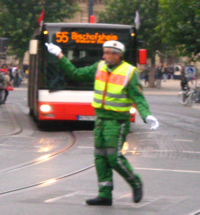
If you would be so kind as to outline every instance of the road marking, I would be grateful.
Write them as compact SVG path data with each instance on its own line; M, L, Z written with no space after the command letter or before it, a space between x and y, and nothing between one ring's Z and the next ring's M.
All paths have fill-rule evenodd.
M176 152L178 151L170 150L153 150L150 152ZM148 152L148 151L147 150L147 152Z
M199 109L200 109L200 106L192 106L192 108Z
M25 136L12 136L12 138L27 138L32 139L30 138L35 139L35 137Z
M190 214L191 215L200 215L200 211L197 211Z
M0 145L0 146L13 147L13 145L1 144Z
M152 150L146 151L142 150L136 151L138 150L134 151L136 150L131 151L133 150L125 150L123 151L128 152L143 153L158 152L162 152L166 153L170 152L179 153L189 153L193 154L192 153L196 154L200 154L200 152L198 151L183 151L167 150ZM92 146L79 146L76 148L85 149L94 149L94 147Z
M44 202L49 203L50 202L54 202L63 198L65 198L73 196L78 193L80 192L78 191L79 192L74 192L66 195L60 196L50 199L45 200Z
M133 132L133 134L147 134L152 133L150 134L154 133L156 134L161 132L156 131L150 131L148 132Z
M196 154L200 154L200 152L199 151L195 152L197 151L183 151L183 153L189 153Z
M152 139L142 139L138 141L141 141L139 142L150 141L156 141Z
M176 139L171 141L180 142L195 142L192 140L180 139Z
M94 149L94 147L92 146L79 146L76 148L81 148L86 149L91 148L89 149Z
M156 199L155 200L144 203L138 206L135 207L138 208L139 208L147 205L157 201L163 198L164 197L160 197Z
M123 196L115 199L116 202L118 200L129 196L133 194L130 193L128 194Z
M130 202L117 202L118 206L119 205L125 206L124 205L130 206L135 208L139 208L147 205L157 201L163 198L163 196L158 198L157 198L151 201L143 202L141 202L138 204L137 205L132 203L133 202L128 203ZM127 197L133 194L130 194L132 193L125 195L116 199L113 200L116 201Z
M161 171L172 172L187 173L191 173L200 174L200 171L185 170L181 170L171 169L165 169L151 168L144 168L136 167L133 169L141 170L156 171Z
M134 153L132 152L137 153L148 153L159 152L166 153L170 152L179 153L187 153L196 154L200 154L200 152L198 151L183 151L167 150L154 150L144 151L138 150L140 151L130 150L124 150L125 153L129 152ZM94 149L94 147L92 146L79 146L76 148L85 149Z

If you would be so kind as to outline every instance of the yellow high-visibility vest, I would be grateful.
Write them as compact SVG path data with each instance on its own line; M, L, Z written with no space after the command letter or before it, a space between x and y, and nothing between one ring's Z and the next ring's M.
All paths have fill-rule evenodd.
M126 62L124 62L121 64L110 73L107 70L107 66L104 61L103 61L98 64L96 75L95 77L94 92L94 99L91 105L95 108L103 108L107 110L115 111L120 112L129 112L132 106L133 100L128 97L126 88L136 69L137 68L131 65Z

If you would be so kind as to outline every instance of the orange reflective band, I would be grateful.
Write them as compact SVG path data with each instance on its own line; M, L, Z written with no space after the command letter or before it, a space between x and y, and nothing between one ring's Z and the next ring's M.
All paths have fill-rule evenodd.
M109 83L115 84L118 85L123 85L125 81L126 76L125 78L125 76L113 74L111 73L110 77L109 78ZM99 70L96 75L96 80L103 81L101 82L106 82L108 78L108 73L103 71Z
M106 82L108 77L108 73L100 70L97 71L99 72L97 72L95 80L100 80L98 81Z
M111 74L109 81L109 83L115 84L118 85L123 85L125 81L125 79L126 77L121 75Z

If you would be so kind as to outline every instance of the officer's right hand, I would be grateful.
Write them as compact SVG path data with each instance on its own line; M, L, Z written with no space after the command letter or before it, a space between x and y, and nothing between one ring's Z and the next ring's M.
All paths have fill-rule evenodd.
M56 56L58 56L61 52L61 48L59 46L52 44L54 43L48 43L50 44L46 43L45 44L47 47L48 52Z

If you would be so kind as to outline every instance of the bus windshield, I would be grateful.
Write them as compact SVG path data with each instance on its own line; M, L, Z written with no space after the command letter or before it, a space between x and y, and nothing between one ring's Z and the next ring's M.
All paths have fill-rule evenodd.
M43 87L50 90L93 90L93 82L89 82L85 83L81 82L77 82L68 78L63 71L59 68L58 59L50 54L48 54L48 58L47 59L46 64L43 75L44 81L44 85ZM98 62L101 58L102 54L102 50L84 49L77 49L79 48L70 49L62 48L63 53L74 66L78 68L81 67L92 65L94 63Z
M130 27L126 29L122 28L114 28L112 29L104 27L106 25L98 25L101 27L95 27L91 28L90 25L82 25L78 26L66 24L62 25L57 24L51 25L47 23L43 28L42 41L39 45L40 45L41 57L41 71L40 84L39 82L40 89L59 90L93 90L93 83L79 83L74 80L70 80L59 67L58 58L48 53L45 46L45 42L53 43L61 48L63 53L68 59L77 68L91 65L96 62L100 61L102 58L102 45L105 41L112 40L116 40L120 41L125 44L126 48L125 60L129 62L131 61L133 51L132 52L131 39L131 33Z

